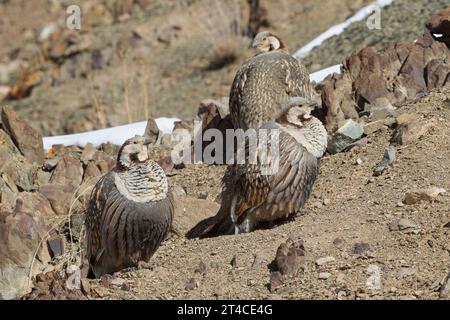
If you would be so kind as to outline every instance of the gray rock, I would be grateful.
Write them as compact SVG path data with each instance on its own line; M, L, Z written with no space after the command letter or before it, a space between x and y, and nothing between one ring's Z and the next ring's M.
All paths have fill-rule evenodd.
M14 157L8 160L4 163L2 167L2 171L9 176L14 183L21 189L26 191L30 191L35 189L34 184L36 179L37 173L37 166L33 165L27 161L24 157L20 156L18 157Z
M18 198L23 201L23 207L25 211L30 212L36 213L45 218L51 217L55 215L55 213L51 206L50 202L48 200L44 195L39 192L35 191L36 192L23 192L19 194Z
M152 145L153 144L159 144L161 140L162 133L159 129L157 125L155 120L151 118L152 119L148 119L146 128L144 134L144 138L150 140Z
M294 241L292 239L288 239L286 242L281 244L277 250L276 256L274 261L275 267L275 271L279 271L282 275L295 275L304 268L305 258L305 250L304 245L302 240Z
M69 211L75 190L70 186L66 185L54 184L46 184L48 185L43 185L39 187L39 192L43 194L49 201L53 209L57 215L68 215Z
M27 123L18 117L11 107L5 106L2 110L2 120L3 126L26 159L32 163L34 162L41 166L44 162L45 156L43 146L42 135Z
M66 273L67 277L66 282L66 288L69 290L80 290L81 288L81 272L79 267L75 265L69 265L66 269Z
M315 262L317 266L322 266L328 264L329 264L336 261L337 260L333 257L329 256L325 257L322 257L316 260L316 262Z
M108 143L104 144L102 144L100 148L103 152L115 159L117 156L120 146L114 144Z
M29 275L34 276L43 271L46 265L51 260L46 246L40 246L40 242L47 232L48 228L41 219L23 210L21 201L19 199L13 212L0 212L0 233L2 240L0 243L0 299L16 299L30 292L33 285L29 281Z
M444 282L441 287L440 292L440 298L447 299L449 299L450 297L450 273L449 273L444 281Z
M63 240L61 236L57 235L58 236L51 237L51 238L47 240L47 245L52 259L60 256L64 254L64 244Z
M403 218L393 222L389 225L389 229L392 231L402 231L408 229L416 229L417 227L417 225L415 224L410 220Z
M359 255L364 253L370 250L371 250L370 244L361 242L362 243L357 243L353 246L352 253L357 254Z
M331 273L325 272L321 272L320 274L319 272L318 279L321 280L325 280L331 277Z
M43 170L48 171L52 171L56 166L60 160L62 156L62 154L58 154L53 157L47 158L42 166Z
M396 148L393 146L389 146L385 151L384 157L383 158L381 162L374 168L373 173L374 176L378 176L380 175L395 161L396 157Z
M366 284L367 289L371 290L372 291L376 291L381 290L381 270L379 266L375 265L370 265L367 270L367 271L370 275L371 276L367 279Z
M0 203L4 204L11 208L14 206L19 191L16 186L7 175L4 172L0 178Z
M86 167L83 178L83 183L91 182L94 181L93 179L102 175L101 171L100 170L93 162L89 162Z
M81 184L83 175L83 171L81 163L76 159L69 156L64 155L60 160L57 165L52 175L50 182L52 184L58 184L67 186L71 186L74 190Z
M358 123L351 119L348 119L343 126L340 127L333 136L329 145L328 151L333 154L341 152L345 149L351 144L361 138L364 133L363 127Z
M92 143L88 143L84 148L81 154L80 159L85 165L90 161L92 160L95 154L96 150L93 145Z

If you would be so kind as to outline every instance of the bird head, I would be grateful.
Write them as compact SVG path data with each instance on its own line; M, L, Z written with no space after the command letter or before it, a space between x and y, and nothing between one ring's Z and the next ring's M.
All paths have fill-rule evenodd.
M125 141L119 151L118 156L117 163L119 168L126 169L130 167L134 164L142 163L148 160L149 158L147 147L147 145L151 143L151 141L145 139L144 137L136 135L136 136Z
M258 33L255 37L252 44L252 48L254 48L258 50L258 51L262 53L285 48L284 42L276 35L272 33L267 31L263 31L263 32Z
M281 112L276 121L282 125L289 127L300 128L310 121L313 117L311 113L317 105L317 102L312 100L299 97L294 97L285 102L281 103Z

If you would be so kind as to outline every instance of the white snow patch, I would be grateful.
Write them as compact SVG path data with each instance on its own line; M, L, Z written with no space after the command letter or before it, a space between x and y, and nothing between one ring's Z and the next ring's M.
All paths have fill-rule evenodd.
M120 145L126 140L136 135L143 135L148 121L144 121L131 124L76 134L47 137L43 137L44 149L49 150L53 145L60 144L66 146L75 145L83 147L88 143L92 143L96 147L100 146L103 143L110 143ZM341 65L336 65L310 74L310 81L320 82L332 73L340 73ZM177 118L167 118L164 117L155 119L156 123L161 131L168 134L172 133L174 126L174 122L179 121Z
M394 0L378 0L373 3L363 8L358 11L351 17L345 21L339 24L332 27L317 37L294 53L293 56L297 59L308 55L312 49L322 44L326 40L336 35L340 34L351 24L355 22L360 21L372 14L375 9L384 7L391 4Z
M338 64L340 65L335 65L310 74L310 81L314 81L314 82L318 83L322 81L329 75L333 73L341 74L341 67L342 65Z
M52 145L61 144L66 146L73 145L84 147L87 143L91 143L96 147L100 146L103 143L107 143L109 142L113 144L120 145L126 140L136 135L143 135L148 121L144 121L131 124L119 126L111 128L103 129L87 132L75 134L50 137L43 138L44 149L46 150L51 149ZM180 119L174 118L163 118L154 119L160 130L164 133L171 133L174 127L174 123Z

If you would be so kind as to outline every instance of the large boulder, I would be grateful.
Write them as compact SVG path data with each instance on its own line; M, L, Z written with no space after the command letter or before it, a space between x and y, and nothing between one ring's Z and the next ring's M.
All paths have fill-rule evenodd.
M25 157L28 160L32 163L34 162L39 165L43 164L45 158L43 146L42 135L35 129L26 122L19 118L9 105L2 108L2 123L5 130L7 131L17 147Z
M319 118L324 122L327 129L330 133L335 132L342 124L344 120L349 119L355 120L362 114L367 112L382 99L395 106L416 98L435 88L442 87L450 83L450 51L445 44L433 38L431 34L427 31L413 43L400 43L379 51L369 47L353 53L344 63L342 75L335 74L326 78L320 87L322 91L322 107L318 112Z
M47 247L42 245L42 240L46 235L48 228L43 222L41 218L23 210L21 200L19 200L13 212L0 212L0 299L16 299L30 292L32 285L31 278L44 270L46 264L50 261L50 257Z

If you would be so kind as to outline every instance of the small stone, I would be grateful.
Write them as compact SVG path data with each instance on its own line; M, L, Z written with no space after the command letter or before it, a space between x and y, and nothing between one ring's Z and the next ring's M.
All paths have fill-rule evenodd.
M445 189L436 187L431 187L427 189L413 191L409 192L405 195L405 199L402 201L407 205L412 205L417 203L423 200L426 201L432 201L439 196L439 195L444 194L447 192Z
M370 265L367 269L367 271L370 275L371 276L367 279L366 284L367 289L371 290L372 291L376 291L381 290L381 270L379 266L375 265Z
M122 286L126 281L126 280L119 278L115 278L110 281L111 286L112 285L118 287L122 287Z
M419 118L419 115L417 114L402 114L397 117L396 120L397 125L401 125L408 122L415 120Z
M203 275L206 275L207 271L207 269L206 264L202 261L200 261L198 268L193 272L198 273Z
M63 156L58 163L54 171L50 180L50 184L58 184L67 186L71 186L74 190L81 184L83 175L83 169L81 163L76 159L70 156Z
M81 280L81 288L84 294L89 295L91 294L91 287L89 279L85 278L84 278L82 279Z
M316 260L316 265L321 266L337 261L336 260L334 257L328 256L326 257L322 257Z
M341 152L345 149L351 144L359 139L364 134L364 130L362 126L358 123L351 119L348 119L342 127L340 127L334 135L328 148L329 152L333 154Z
M343 238L337 237L339 238L335 238L333 241L333 243L336 247L340 248L343 247L344 243L345 245L345 240Z
M331 202L332 201L328 198L325 198L323 201L323 205L326 206L330 204Z
M352 251L354 254L358 254L359 255L364 253L370 250L371 250L370 244L361 242L362 243L356 243L353 248Z
M321 280L325 280L331 277L331 273L326 272L323 272L319 273L318 279Z
M389 146L385 151L384 156L381 162L374 168L373 172L374 176L378 176L380 175L395 161L396 157L396 148L392 146Z
M289 238L286 242L281 244L278 248L274 262L275 264L275 271L279 271L282 275L291 274L296 274L303 269L305 260L304 258L305 254L305 250L304 245L302 240L295 241Z
M365 135L370 135L387 127L385 125L383 120L376 120L378 121L371 122L367 124L363 127Z
M191 278L188 283L187 283L185 288L186 290L191 291L197 288L198 286L198 282L193 278Z
M151 118L152 119L148 119L146 128L144 133L144 137L145 139L150 141L151 144L157 144L160 142L162 134L157 125L155 120Z
M412 221L404 218L401 219L397 221L398 228L400 231L408 229L415 228L417 227Z
M62 156L62 154L59 154L52 157L46 159L43 165L43 170L48 171L50 171L54 169L58 163Z
M363 160L361 158L357 158L356 160L356 164L358 165L362 165L363 164Z
M450 297L450 272L445 279L440 289L440 298L447 299L449 299Z
M402 267L397 271L396 276L397 279L401 279L408 275L410 275L412 273L410 268Z
M66 273L67 277L66 282L66 288L69 290L80 290L81 286L81 272L79 267L75 265L69 265L66 269Z
M49 249L50 254L52 258L52 259L60 256L64 254L64 244L63 240L61 236L57 235L57 236L52 237L46 241Z
M90 161L94 159L93 158L97 150L94 147L92 143L88 143L84 148L81 154L80 159L85 165Z
M237 259L236 255L234 255L230 263L233 269L236 269L237 267Z

